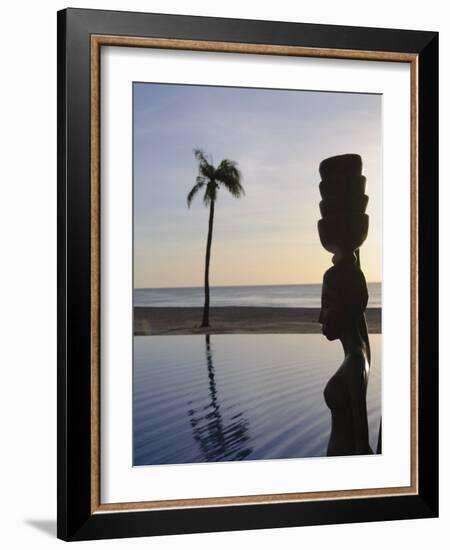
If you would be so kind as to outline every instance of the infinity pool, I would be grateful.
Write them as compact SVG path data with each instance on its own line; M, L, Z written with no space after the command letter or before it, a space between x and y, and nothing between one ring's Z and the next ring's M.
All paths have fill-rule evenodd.
M133 446L135 466L223 461L314 457L325 456L332 418L323 398L325 384L342 362L343 352L339 342L329 342L321 335L267 335L232 335L138 336L134 337ZM370 335L372 358L367 400L370 441L372 449L376 450L381 410L381 335Z

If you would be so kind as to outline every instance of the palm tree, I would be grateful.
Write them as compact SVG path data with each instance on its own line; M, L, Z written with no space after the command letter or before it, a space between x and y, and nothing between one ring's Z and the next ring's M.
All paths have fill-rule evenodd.
M203 202L206 207L209 207L209 218L205 265L204 282L205 299L204 303L203 316L201 327L209 327L209 305L210 301L209 282L209 271L214 215L214 210L218 189L222 186L226 188L235 198L239 198L245 194L243 186L241 184L241 174L237 167L237 163L227 159L222 160L217 169L206 157L202 150L197 149L193 152L198 162L199 174L196 179L196 183L187 196L187 203L189 208L193 199L198 192L204 188Z

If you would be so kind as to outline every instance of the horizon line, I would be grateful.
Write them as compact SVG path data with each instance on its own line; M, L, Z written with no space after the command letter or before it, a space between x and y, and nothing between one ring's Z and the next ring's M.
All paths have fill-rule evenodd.
M255 287L262 286L260 287L275 286L307 286L322 285L322 282L315 282L313 283L271 283L267 284L261 283L257 284L229 285L210 285L210 288L227 288L250 287ZM202 289L205 287L203 285L199 285L195 286L188 285L186 286L178 286L156 287L151 286L149 287L134 287L133 285L133 290L159 290L182 289L180 288L189 289ZM367 284L382 284L382 281L367 281Z

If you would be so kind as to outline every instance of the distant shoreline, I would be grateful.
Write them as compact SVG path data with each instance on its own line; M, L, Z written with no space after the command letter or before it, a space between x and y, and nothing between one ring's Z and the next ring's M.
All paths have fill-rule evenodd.
M320 308L295 307L291 308L273 307L249 307L241 306L211 307L210 312L210 328L200 328L202 313L202 307L158 307L134 306L134 335L154 335L221 334L269 333L288 334L321 334L322 328L318 321ZM381 308L367 308L366 317L369 333L381 334Z

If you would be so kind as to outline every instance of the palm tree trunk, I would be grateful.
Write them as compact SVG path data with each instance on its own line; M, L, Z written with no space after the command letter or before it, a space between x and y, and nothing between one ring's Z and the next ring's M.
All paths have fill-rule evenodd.
M208 233L206 251L205 269L204 280L204 289L205 297L203 314L203 318L202 322L201 327L209 327L209 308L210 300L209 277L209 270L211 250L212 236L213 231L214 209L214 201L210 201L210 207Z

